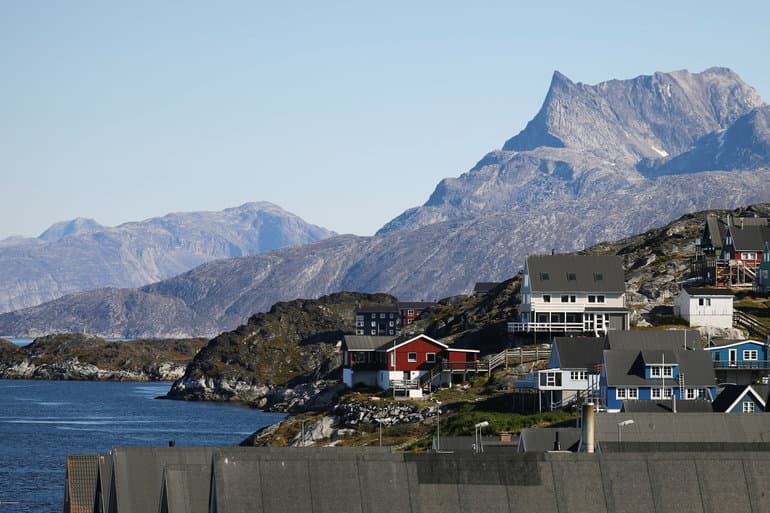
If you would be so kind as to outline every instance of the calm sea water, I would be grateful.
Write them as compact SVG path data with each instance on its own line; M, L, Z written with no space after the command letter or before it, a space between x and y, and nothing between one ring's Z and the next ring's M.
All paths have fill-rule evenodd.
M174 440L177 446L235 445L257 429L281 420L284 416L231 405L208 403L159 400L154 398L168 392L171 383L115 383L97 382L0 380L0 513L17 512L60 512L63 504L66 454L84 454L107 453L113 446L167 446L169 440Z

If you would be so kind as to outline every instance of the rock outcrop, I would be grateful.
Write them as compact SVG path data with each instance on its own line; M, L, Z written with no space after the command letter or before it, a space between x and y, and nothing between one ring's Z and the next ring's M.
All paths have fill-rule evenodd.
M187 365L196 353L205 343L205 339L179 340L153 340L122 342L108 342L100 338L81 334L44 336L23 347L17 347L9 342L0 340L0 379L90 380L107 381L171 381L182 376Z

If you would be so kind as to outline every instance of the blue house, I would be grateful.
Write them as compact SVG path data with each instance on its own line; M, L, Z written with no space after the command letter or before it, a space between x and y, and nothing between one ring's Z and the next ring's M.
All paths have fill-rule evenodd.
M767 342L752 340L712 340L704 349L710 354L718 381L743 385L760 382L770 374L770 366L768 360L770 350Z
M724 388L713 402L713 409L715 412L734 413L760 413L766 411L766 392L767 386L760 385L755 388L751 385L731 385L724 386Z
M715 375L709 353L702 350L667 347L669 348L621 349L606 349L603 353L603 362L600 377L601 401L608 412L619 412L625 401L674 399L678 401L704 400L713 400L716 395Z

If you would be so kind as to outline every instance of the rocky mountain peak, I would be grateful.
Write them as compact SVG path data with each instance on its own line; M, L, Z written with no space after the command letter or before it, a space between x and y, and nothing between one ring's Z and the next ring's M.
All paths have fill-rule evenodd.
M644 158L661 158L687 150L697 139L713 131L725 128L737 119L763 103L759 95L734 72L726 68L710 68L700 73L691 73L685 70L668 73L658 72L628 80L612 80L593 85L575 83L558 71L554 72L550 87L541 109L520 133L506 142L502 149L506 151L527 151L542 147L567 147L591 153L601 158L613 161L622 159L633 164Z
M50 242L56 241L68 236L85 234L101 230L103 226L93 219L89 218L78 217L71 220L59 222L52 225L40 235L38 237L39 240Z

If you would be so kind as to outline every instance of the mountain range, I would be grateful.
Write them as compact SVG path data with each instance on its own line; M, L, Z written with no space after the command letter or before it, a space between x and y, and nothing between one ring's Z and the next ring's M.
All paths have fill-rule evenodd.
M311 224L271 203L260 201L217 212L198 212L176 213L139 222L126 223L116 227L105 227L93 220L81 218L54 224L37 238L10 238L0 242L0 313L36 305L75 292L106 287L136 287L171 277L211 260L237 257L315 241L334 235L331 231Z
M441 181L425 204L408 210L388 223L374 237L340 236L260 254L206 263L181 275L138 289L104 289L77 294L22 311L0 315L0 333L35 335L55 331L90 330L105 336L178 336L211 335L236 327L255 312L263 311L276 301L319 296L341 290L391 293L404 300L432 299L469 292L475 281L500 281L516 274L528 254L579 250L599 242L618 239L662 225L688 212L760 203L770 200L770 138L768 108L755 91L728 68L711 68L699 73L679 71L588 85L573 82L556 71L541 109L522 131L485 156L468 173Z

